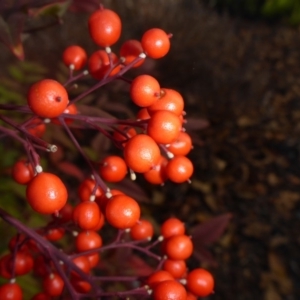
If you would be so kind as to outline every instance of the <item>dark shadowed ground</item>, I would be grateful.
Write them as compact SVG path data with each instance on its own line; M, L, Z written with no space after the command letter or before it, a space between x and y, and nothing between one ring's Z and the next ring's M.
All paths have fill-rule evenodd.
M208 299L214 300L251 300L255 299L272 300L300 300L300 256L299 252L300 242L300 140L300 30L282 25L245 20L217 14L201 6L196 0L182 1L156 1L143 0L137 1L107 1L103 4L116 9L124 21L123 40L130 38L139 38L145 29L156 26L173 33L172 49L168 57L156 62L149 61L143 71L156 75L163 86L177 88L186 98L186 110L189 117L198 118L203 117L209 121L210 127L194 135L204 143L197 142L190 156L194 162L196 171L191 185L186 184L179 187L171 185L153 192L157 204L152 208L158 219L174 214L178 215L191 226L219 214L231 212L234 216L223 238L211 248L219 267L211 268L216 278L216 293ZM87 38L84 15L68 15L60 31L55 27L37 34L26 41L26 56L31 60L45 61L51 69L56 68L62 47L74 43L79 43L87 48L90 54L96 47ZM11 59L5 49L1 47L1 64ZM204 262L203 266L210 267Z

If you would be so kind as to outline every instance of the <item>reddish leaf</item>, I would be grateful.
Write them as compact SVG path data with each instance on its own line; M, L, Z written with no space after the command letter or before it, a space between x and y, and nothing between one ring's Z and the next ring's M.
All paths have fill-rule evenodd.
M72 4L70 8L71 11L76 12L90 12L88 13L94 12L98 7L99 9L99 1L97 0L84 0L86 1L78 0L73 0Z
M26 15L19 13L14 13L8 20L4 20L0 15L0 41L7 46L10 50L18 59L23 60L24 58L24 53L22 41L22 33Z
M118 189L123 192L127 195L131 197L140 202L144 202L147 203L151 200L149 198L143 189L135 182L127 178L126 178L114 186L116 187L114 188Z
M186 128L188 130L201 130L206 128L210 126L209 121L203 118L187 118L187 122L183 124L184 128Z
M80 182L81 181L85 178L83 172L75 165L69 162L65 161L64 162L60 162L56 165L58 169L67 174L77 178Z
M198 225L192 229L192 234L193 241L195 248L200 247L202 247L202 245L207 245L211 244L219 239L227 227L232 215L228 213L229 214L224 214L213 218L199 225Z
M129 268L133 271L133 275L140 276L149 276L149 274L153 273L154 269L147 264L144 260L139 257L135 255L133 255L131 256L126 258L126 262L127 268Z
M60 18L63 16L69 7L72 1L70 0L67 0L63 1L57 1L53 3L47 4L41 7L37 8L30 8L28 11L29 16L34 17L42 17L47 15L54 16Z
M217 262L216 261L212 255L208 250L203 247L198 247L198 248L194 250L193 254L195 258L202 262L206 262L215 267L217 266Z

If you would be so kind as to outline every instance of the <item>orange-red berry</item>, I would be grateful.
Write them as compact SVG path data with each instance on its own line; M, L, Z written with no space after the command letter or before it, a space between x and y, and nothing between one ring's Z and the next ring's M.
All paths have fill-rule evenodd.
M63 61L66 66L69 67L72 65L74 70L80 70L85 64L87 60L87 55L84 49L81 47L77 45L71 45L64 50L63 55Z
M105 47L110 46L117 42L121 34L122 26L120 17L114 11L107 9L101 8L97 10L89 17L88 24L90 35L92 39L98 46Z
M150 136L143 134L138 134L130 139L126 144L124 148L124 158L126 163L128 167L134 171L139 173L143 173L148 171L158 163L161 156L159 148L157 144Z
M170 42L169 37L166 33L166 32L161 29L157 28L153 28L148 30L143 34L141 41L142 46L144 50L147 55L148 56L154 59L156 59L161 58L167 54L170 48Z
M68 195L67 190L64 184L59 177L53 174L44 172L38 174L28 183L26 191L26 197L28 202L35 211L42 214L51 214L57 212L64 207L67 201Z
M66 90L63 85L56 81L51 79L43 79L33 84L30 88L27 95L27 100L28 104L31 109L37 116L45 118L54 118L59 116L66 108L69 102L68 95Z

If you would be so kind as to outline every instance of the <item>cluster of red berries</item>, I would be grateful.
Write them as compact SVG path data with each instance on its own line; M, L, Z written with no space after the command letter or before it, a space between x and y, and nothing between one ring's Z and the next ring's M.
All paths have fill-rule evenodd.
M43 79L32 85L28 91L27 102L29 111L35 115L19 127L20 133L27 137L28 147L28 160L22 159L16 162L12 169L12 177L17 183L26 185L26 199L34 211L41 214L52 215L51 221L45 227L35 230L13 223L21 233L14 237L9 244L10 253L0 257L0 275L12 281L0 287L0 299L22 299L22 291L14 278L31 272L43 279L43 291L32 298L34 300L50 299L63 295L66 288L74 299L79 299L81 294L101 295L122 295L122 292L106 294L101 290L94 289L92 269L96 270L100 260L100 252L104 250L102 238L99 232L106 223L119 231L119 238L108 246L112 248L127 247L158 258L159 268L146 278L140 278L141 290L133 290L132 295L150 295L154 300L177 299L192 299L209 295L213 291L214 283L212 275L207 271L200 268L189 271L185 262L193 254L193 245L191 239L185 232L184 224L176 218L170 218L161 227L161 232L157 242L162 242L161 251L162 258L140 244L151 240L154 235L153 225L141 217L141 210L137 201L117 189L110 189L106 184L121 182L129 170L133 180L136 173L142 173L147 181L154 184L162 184L168 179L176 183L188 182L193 172L193 164L186 156L192 148L191 138L184 130L184 101L180 93L172 89L161 87L157 80L149 75L141 75L130 81L129 92L131 100L140 108L135 120L113 120L108 124L100 118L80 115L75 103L87 94L86 92L70 101L66 85L88 74L98 81L90 92L115 79L122 79L123 74L131 68L139 67L147 57L155 59L165 56L169 52L171 36L161 29L155 28L146 31L140 40L127 40L120 48L120 58L109 48L120 39L122 25L119 16L113 11L101 7L90 16L88 23L90 36L97 45L104 48L92 53L89 57L84 49L76 45L70 46L63 52L63 61L70 69L70 79L63 85L54 79ZM49 145L41 139L48 123L62 125L77 146L77 142L70 129L74 121L78 123L85 122L85 127L98 129L115 143L122 155L109 155L99 162L98 170L92 167L92 176L82 181L78 189L78 199L73 206L70 202L67 187L57 175L43 171L34 144L49 151L55 151L57 146ZM74 245L70 255L57 249L52 243L72 237ZM73 76L73 72L81 70L87 64L88 72L84 71L77 76Z

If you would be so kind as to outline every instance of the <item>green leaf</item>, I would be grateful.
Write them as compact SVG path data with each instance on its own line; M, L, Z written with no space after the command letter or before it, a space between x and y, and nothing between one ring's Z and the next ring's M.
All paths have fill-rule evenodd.
M63 2L57 2L46 5L40 8L34 9L30 9L29 12L30 16L35 17L53 16L61 18L65 13L67 11L69 7L72 2L71 0L67 0Z

